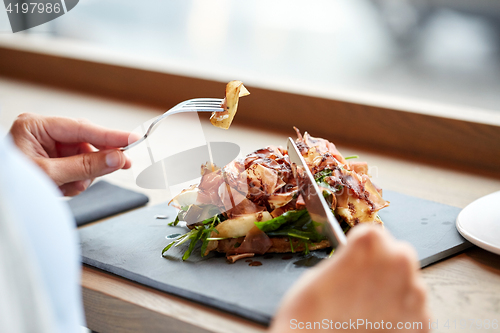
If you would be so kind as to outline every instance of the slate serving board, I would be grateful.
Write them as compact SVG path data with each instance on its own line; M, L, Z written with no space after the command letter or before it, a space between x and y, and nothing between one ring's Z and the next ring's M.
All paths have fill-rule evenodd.
M161 251L171 240L166 239L167 235L185 232L186 228L166 226L175 218L176 210L163 204L139 209L107 221L79 229L83 263L90 265L151 287L217 308L260 323L267 325L276 311L282 297L285 293L306 269L308 265L313 264L326 256L326 250L315 251L312 257L305 257L301 254L294 254L292 259L285 260L291 255L281 254L252 258L261 262L263 266L250 266L244 259L229 265L224 257L212 255L201 259L198 251L193 253L188 261L182 262L181 257L185 247L174 248L169 251L167 259L161 257ZM384 191L384 198L392 202L390 207L382 210L380 215L386 227L396 238L410 242L417 250L420 262L422 267L457 253L471 246L456 230L454 222L461 209L389 191ZM168 215L169 219L155 219L156 214Z

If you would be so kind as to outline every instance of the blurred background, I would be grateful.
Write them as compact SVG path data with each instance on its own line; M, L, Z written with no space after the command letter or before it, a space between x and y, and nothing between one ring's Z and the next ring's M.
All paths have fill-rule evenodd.
M496 111L500 109L500 0L319 0L306 2L297 0L273 1L260 0L248 2L221 0L132 1L128 0L82 0L72 11L53 21L21 33L35 39L66 39L154 64L160 62L171 64L172 68L188 68L210 78L217 77L222 73L231 73L231 77L248 81L258 77L261 82L323 86L330 91L351 90L405 96ZM6 13L3 9L0 13L0 35L12 35ZM272 88L281 89L274 83Z
M66 14L45 24L16 34L12 33L6 11L0 9L0 48L14 40L16 48L22 43L38 46L45 51L51 48L74 57L91 57L90 61L117 62L125 65L221 82L237 79L251 87L268 88L273 92L260 94L272 102L276 90L335 99L335 93L342 97L387 96L431 103L418 105L419 113L432 103L455 106L450 112L463 114L469 107L469 121L476 121L479 113L496 126L473 127L468 124L456 124L448 131L443 130L453 122L441 121L434 127L434 119L414 117L401 118L391 112L371 113L375 109L337 103L342 115L351 111L355 116L390 114L392 118L365 126L364 141L355 142L331 123L332 133L328 137L353 146L339 146L344 155L358 154L377 168L372 173L377 184L384 188L444 203L465 206L472 199L498 190L498 182L486 177L482 170L498 170L499 160L500 92L500 0L258 0L248 1L214 0L80 0L77 6ZM57 90L13 79L0 71L0 125L8 129L16 115L23 112L86 118L103 126L130 130L156 116L168 106L151 108L118 100L92 98L84 94ZM284 134L244 127L242 121L231 133L244 152L270 144L283 144ZM308 117L322 107L323 112L333 104L320 100L311 106L308 99L295 98L289 101ZM419 160L435 163L449 160L449 165L469 166L475 176L423 165ZM131 189L139 190L128 170L104 178ZM170 199L170 194L147 191L152 204ZM359 119L346 119L355 137ZM114 84L121 87L118 74L98 87ZM383 146L380 138L382 131L395 144ZM376 148L396 155L380 156L369 151ZM295 125L304 130L306 120L296 116ZM66 77L76 81L78 77L66 67ZM420 119L419 124L404 124L405 119ZM399 155L414 158L409 160L396 160ZM159 93L168 95L169 91L162 86ZM465 186L472 195L461 195ZM275 111L271 102L265 112ZM411 108L405 99L403 111ZM473 169L481 161L483 169ZM319 117L313 121L320 124L324 119ZM293 134L289 125L286 137ZM24 66L23 58L15 65ZM4 68L14 65L6 61ZM289 104L281 108L289 112ZM469 155L461 160L455 156ZM459 133L463 141L455 139ZM177 136L171 135L175 145Z

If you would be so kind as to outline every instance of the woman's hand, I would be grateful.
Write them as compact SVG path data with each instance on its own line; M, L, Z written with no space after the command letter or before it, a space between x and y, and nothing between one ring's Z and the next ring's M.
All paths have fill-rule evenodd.
M94 178L110 173L117 170L130 168L131 163L123 153L115 148L127 146L130 133L108 129L94 125L84 120L78 120L61 117L49 117L26 113L20 115L12 125L10 132L17 147L47 173L50 178L57 184L64 195L69 196L74 196L88 188Z
M398 328L405 332L428 332L428 313L426 309L426 291L418 272L419 268L416 253L410 245L396 240L380 227L359 225L352 229L347 238L347 245L339 248L331 259L325 260L302 276L285 297L271 327L272 332L287 332L308 331L307 324L317 322L324 326L317 325L315 329L338 330L349 330L356 326L358 331L367 332L393 331ZM339 322L343 327L336 326Z

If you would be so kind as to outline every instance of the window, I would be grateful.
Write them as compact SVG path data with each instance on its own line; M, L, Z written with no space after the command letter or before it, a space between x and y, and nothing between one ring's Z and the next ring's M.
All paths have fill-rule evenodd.
M248 83L292 91L319 94L324 91L341 95L362 92L415 98L498 111L500 103L500 36L500 3L484 1L339 0L335 1L322 0L305 2L300 0L236 2L228 0L206 1L202 0L174 1L86 0L79 3L71 12L49 23L29 30L22 34L40 38L74 40L93 47L151 63L162 63L175 72L187 72L204 77L225 80L236 77ZM10 37L7 17L4 11L0 17L0 27L4 33L0 37ZM322 88L309 91L310 86Z
M204 96L219 96L222 83L235 79L243 80L254 96L244 101L252 112L238 115L238 120L274 129L291 129L295 124L338 143L369 147L393 154L477 170L481 169L497 174L500 163L500 35L500 4L485 0L336 0L301 1L297 0L255 1L207 0L175 1L86 0L81 2L70 12L44 25L16 34L5 30L0 35L0 74L155 105L164 108L193 97L193 90ZM6 13L0 15L0 28L8 27Z

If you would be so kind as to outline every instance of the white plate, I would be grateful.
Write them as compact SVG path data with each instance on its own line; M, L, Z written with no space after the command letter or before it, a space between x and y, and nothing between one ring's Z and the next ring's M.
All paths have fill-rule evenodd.
M500 191L483 197L473 202L463 209L458 216L456 222L456 226L460 234L472 243L486 250L500 255Z

